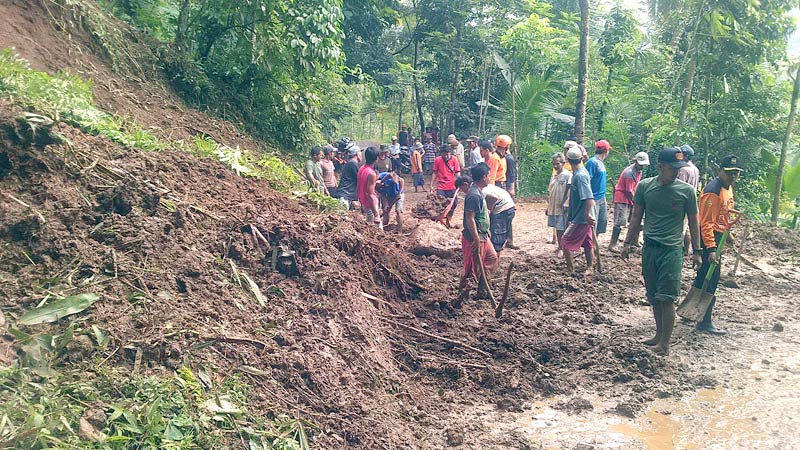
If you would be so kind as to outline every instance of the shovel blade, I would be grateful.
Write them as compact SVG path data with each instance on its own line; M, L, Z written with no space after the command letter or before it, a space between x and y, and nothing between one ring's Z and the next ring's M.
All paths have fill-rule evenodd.
M686 296L684 300L678 307L676 312L679 316L692 321L699 321L704 317L705 313L713 298L713 294L710 293L698 288L692 287Z

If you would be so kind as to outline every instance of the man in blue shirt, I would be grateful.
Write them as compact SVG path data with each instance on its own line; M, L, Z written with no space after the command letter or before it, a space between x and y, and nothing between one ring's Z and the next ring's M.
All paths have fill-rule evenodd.
M595 230L597 234L606 233L608 218L606 199L606 186L607 182L606 173L606 169L603 161L607 158L611 150L611 146L607 140L598 140L595 145L595 155L586 162L585 167L590 176L593 195L596 221L595 226Z

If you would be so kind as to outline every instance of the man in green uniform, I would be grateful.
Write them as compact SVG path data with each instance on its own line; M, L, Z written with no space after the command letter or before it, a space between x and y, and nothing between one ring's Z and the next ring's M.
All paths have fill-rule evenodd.
M676 180L679 168L687 165L686 158L679 147L664 148L658 155L658 176L642 180L637 187L634 196L634 210L621 255L623 259L627 259L634 241L638 237L644 215L644 246L642 254L642 272L645 284L647 300L652 305L656 326L656 336L644 343L655 347L653 352L663 355L669 354L669 342L674 327L675 313L675 304L680 294L683 259L683 231L684 217L688 218L693 252L693 264L698 267L702 262L699 238L697 195L691 185Z

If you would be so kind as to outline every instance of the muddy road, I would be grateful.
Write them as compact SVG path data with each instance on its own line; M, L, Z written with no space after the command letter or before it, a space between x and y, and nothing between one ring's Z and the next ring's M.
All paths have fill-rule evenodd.
M522 401L501 395L488 401L466 399L444 420L455 425L446 431L445 445L463 448L630 449L796 449L800 438L796 411L800 410L800 339L797 334L800 279L798 247L785 232L756 225L735 277L728 275L726 286L720 287L715 322L730 333L720 338L695 331L692 323L676 323L671 356L655 357L640 342L654 331L650 309L645 302L637 257L625 263L607 249L609 234L599 236L606 270L599 280L579 280L576 285L582 290L587 282L602 286L604 306L592 323L571 322L553 314L567 334L595 336L597 365L584 359L572 374L552 372L556 392L539 392ZM551 273L515 273L515 278L528 278L529 285L560 279L551 230L547 228L543 201L519 201L515 222L515 238L520 250L503 251L500 273L510 261L543 260ZM525 322L526 317L548 314L540 303L513 302L504 320ZM615 373L619 366L602 367L610 352L644 369ZM687 264L684 270L684 293L688 288L694 274ZM722 274L728 274L733 266L733 257L728 258ZM422 195L411 193L409 203L413 205ZM518 330L535 335L537 330ZM574 383L559 384L568 378ZM618 340L623 348L612 344ZM489 307L471 305L477 309Z

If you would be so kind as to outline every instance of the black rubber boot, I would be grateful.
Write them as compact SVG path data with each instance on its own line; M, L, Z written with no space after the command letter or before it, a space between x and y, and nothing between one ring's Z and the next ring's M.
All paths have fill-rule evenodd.
M716 296L714 296L706 312L702 321L698 323L696 328L701 331L703 331L713 335L723 335L727 334L727 331L717 328L713 325L712 320L712 312L716 302Z

